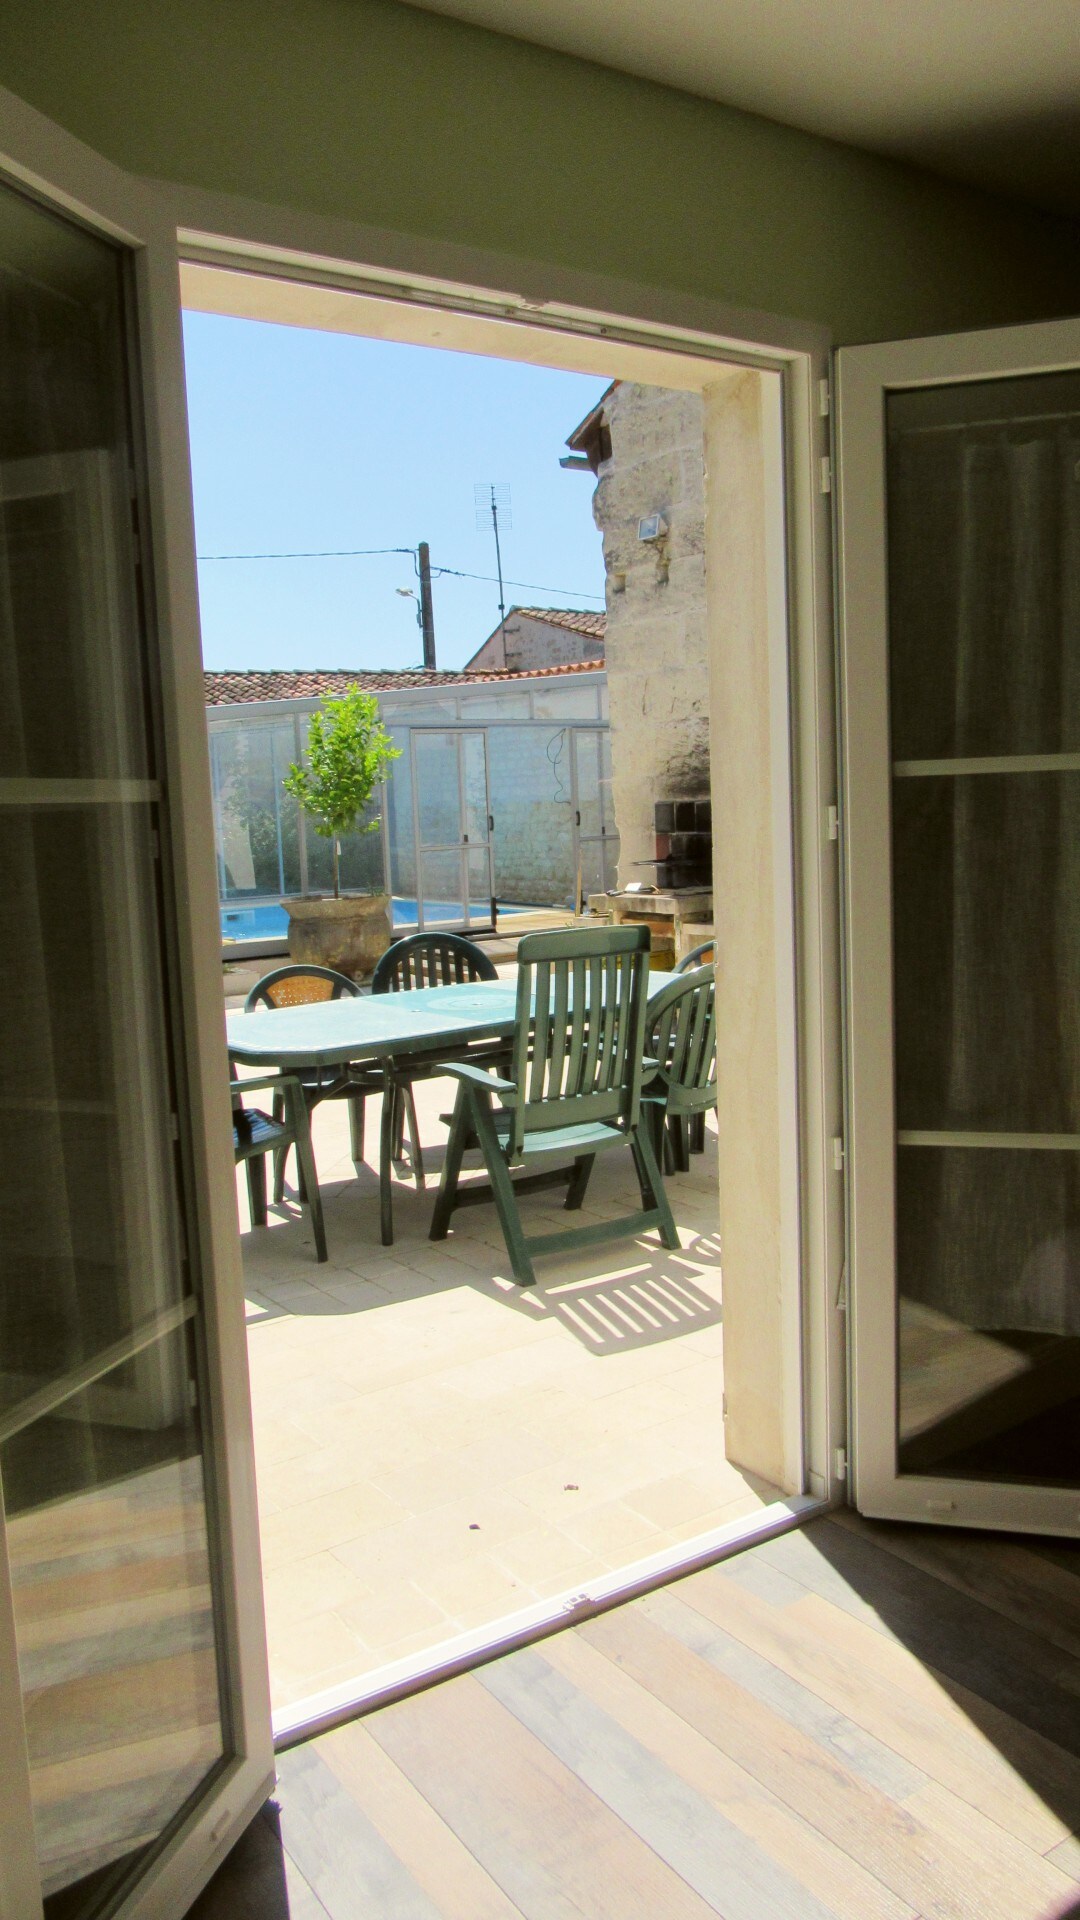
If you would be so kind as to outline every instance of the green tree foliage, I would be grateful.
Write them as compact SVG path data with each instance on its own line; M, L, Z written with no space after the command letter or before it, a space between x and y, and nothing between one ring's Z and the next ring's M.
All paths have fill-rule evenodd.
M340 894L339 839L352 831L372 832L381 824L377 815L360 828L359 822L376 788L384 781L390 762L401 756L379 718L378 699L353 686L341 698L328 698L310 719L305 764L292 763L282 785L312 820L315 833L333 842L334 897Z

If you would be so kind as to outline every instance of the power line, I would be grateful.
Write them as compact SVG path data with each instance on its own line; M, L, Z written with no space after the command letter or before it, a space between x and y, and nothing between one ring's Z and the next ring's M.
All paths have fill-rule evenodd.
M340 557L366 557L390 555L415 555L416 549L411 547L392 547L380 549L352 550L279 551L255 553L197 554L196 559L203 561L243 561L288 560Z
M209 562L317 559L347 557L371 557L393 555L411 555L415 561L416 549L409 547L393 547L378 549L357 549L278 551L257 553L213 554L197 554L197 560ZM507 580L503 583L529 591L561 594L572 598L593 600L603 602L604 596L582 590L559 588L550 585ZM485 576L446 567L432 566L432 576L460 578L490 584L500 584L496 576Z
M502 583L529 591L562 594L572 598L586 598L603 602L605 596L581 590L561 588L537 583L528 583L507 579ZM447 576L499 585L496 576L483 576L448 568L433 566L432 573L441 576Z

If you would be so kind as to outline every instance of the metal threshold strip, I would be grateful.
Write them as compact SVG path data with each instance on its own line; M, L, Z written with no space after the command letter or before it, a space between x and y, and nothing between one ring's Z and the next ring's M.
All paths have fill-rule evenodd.
M280 1752L345 1722L388 1705L709 1566L757 1544L798 1527L829 1507L823 1499L799 1495L778 1500L759 1510L547 1600L440 1643L431 1648L279 1709L272 1716L275 1749Z

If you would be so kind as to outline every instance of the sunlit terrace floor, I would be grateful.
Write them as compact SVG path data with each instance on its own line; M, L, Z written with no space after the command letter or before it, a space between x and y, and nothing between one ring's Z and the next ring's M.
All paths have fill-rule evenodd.
M395 1181L395 1246L379 1245L377 1183L372 1166L353 1172L344 1103L326 1103L314 1115L313 1135L326 1211L330 1262L316 1264L309 1228L290 1199L267 1230L250 1230L243 1181L240 1199L273 1701L280 1707L481 1625L759 1508L774 1495L725 1460L722 1418L722 1326L715 1134L687 1173L667 1182L683 1244L678 1254L660 1249L654 1235L538 1262L538 1287L524 1292L512 1283L493 1208L468 1208L444 1244L426 1238L452 1088L444 1080L417 1089L430 1190ZM582 1219L624 1213L638 1202L630 1155L617 1151L598 1160ZM559 1223L560 1195L557 1190L523 1200L526 1221ZM369 1104L368 1140L377 1141L378 1101Z

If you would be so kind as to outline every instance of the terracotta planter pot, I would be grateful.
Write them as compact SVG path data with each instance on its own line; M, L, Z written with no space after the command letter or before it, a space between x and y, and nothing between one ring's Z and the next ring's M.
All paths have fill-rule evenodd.
M282 903L289 916L289 957L330 967L358 981L370 978L378 959L391 943L392 936L389 912L390 896L384 895L348 895L338 898L309 896L286 898Z

